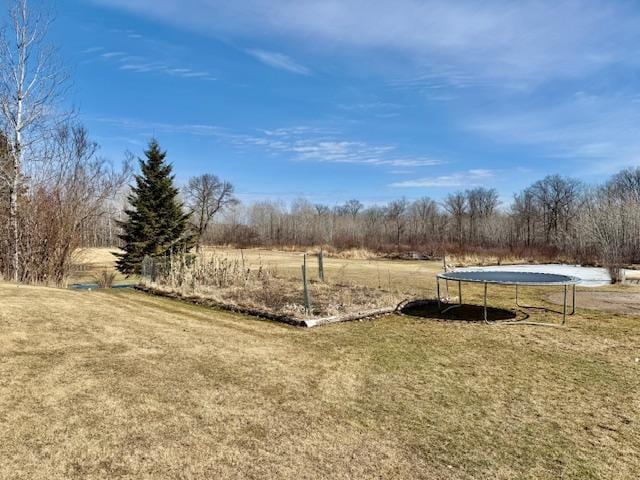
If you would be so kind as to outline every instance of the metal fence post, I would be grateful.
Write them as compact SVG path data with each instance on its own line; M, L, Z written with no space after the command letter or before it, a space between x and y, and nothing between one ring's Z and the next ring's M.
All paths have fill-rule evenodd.
M488 323L487 306L487 282L484 282L484 319L485 323Z
M304 254L303 259L302 271L303 289L303 296L305 312L308 315L311 311L311 302L308 285L307 276L307 263L306 254Z

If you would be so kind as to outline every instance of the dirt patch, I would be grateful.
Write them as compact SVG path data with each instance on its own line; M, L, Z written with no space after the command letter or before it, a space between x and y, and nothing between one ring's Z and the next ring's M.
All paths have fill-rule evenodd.
M632 292L576 292L576 304L578 309L583 308L598 310L608 312L624 314L640 314L640 292L636 291ZM558 305L563 305L563 293L554 293L547 296L547 300Z

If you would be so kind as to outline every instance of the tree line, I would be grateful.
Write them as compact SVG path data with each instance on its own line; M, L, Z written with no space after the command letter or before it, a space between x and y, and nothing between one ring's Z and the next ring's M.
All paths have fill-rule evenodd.
M231 209L203 237L204 242L272 246L292 246L331 245L339 249L365 248L377 251L394 251L413 250L436 256L449 252L470 252L488 250L541 258L561 257L587 263L615 264L640 262L640 167L624 169L600 186L586 185L575 179L554 175L549 175L516 194L509 205L501 205L496 190L479 187L451 193L440 202L425 196L413 201L401 198L382 205L366 205L355 199L338 206L315 204L304 199L295 200L289 205L276 201L263 201Z

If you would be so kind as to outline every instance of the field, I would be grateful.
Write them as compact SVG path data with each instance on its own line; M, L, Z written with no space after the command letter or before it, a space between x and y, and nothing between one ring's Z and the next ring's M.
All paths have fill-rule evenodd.
M70 283L94 283L99 275L104 271L115 272L115 265L117 249L101 248L92 248L77 251L74 256L74 268L71 276ZM129 283L125 277L118 272L116 278L117 283Z
M478 308L468 307L459 314L468 321L444 321L429 308L406 316L393 315L371 321L345 323L307 330L122 290L83 292L0 283L0 478L48 479L69 478L347 478L636 479L640 470L640 316L582 310L563 329L526 326L483 326ZM402 288L429 291L437 263L384 261L385 268ZM331 259L326 273L377 282L375 262ZM300 267L296 254L250 252L292 270ZM512 291L495 288L495 306L512 307ZM544 292L530 288L522 301L535 302ZM638 287L608 287L602 291L638 293ZM479 303L480 290L471 288L467 296L470 303Z

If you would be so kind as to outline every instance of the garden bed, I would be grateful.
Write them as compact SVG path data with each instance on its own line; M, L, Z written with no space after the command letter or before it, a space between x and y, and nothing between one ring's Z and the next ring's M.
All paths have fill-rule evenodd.
M318 315L314 316L270 310L265 306L251 306L246 304L227 302L199 294L191 294L173 289L156 285L146 285L142 284L134 287L138 290L151 294L179 300L198 305L206 306L280 322L295 326L309 328L334 323L367 319L389 314L399 311L406 306L407 301L402 301L395 304L373 308L367 308L360 310L346 311L332 315ZM295 313L300 310L298 306L292 309Z
M143 262L140 289L148 292L180 299L306 327L370 317L393 312L401 302L412 295L397 289L384 289L347 282L330 282L307 279L303 280L302 271L300 276L279 272L277 266L265 266L260 262L252 264L242 256L231 256L208 253L192 256L180 256L165 258L148 258ZM302 263L308 264L305 257Z

